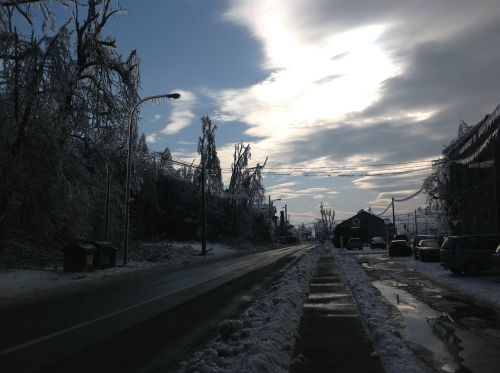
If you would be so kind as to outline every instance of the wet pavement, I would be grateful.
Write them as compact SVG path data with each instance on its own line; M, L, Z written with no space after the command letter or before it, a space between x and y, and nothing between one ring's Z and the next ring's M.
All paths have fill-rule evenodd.
M383 372L379 358L372 356L374 349L371 341L364 330L356 308L353 302L351 291L341 278L339 266L333 255L325 254L320 258L315 276L311 280L308 298L303 308L303 314L299 329L299 335L294 348L290 372L294 373L331 372Z
M500 372L500 315L498 310L488 305L481 304L434 283L424 276L400 263L396 263L384 254L359 255L358 260L384 299L398 309L404 318L406 328L403 335L408 345L421 359L438 372Z

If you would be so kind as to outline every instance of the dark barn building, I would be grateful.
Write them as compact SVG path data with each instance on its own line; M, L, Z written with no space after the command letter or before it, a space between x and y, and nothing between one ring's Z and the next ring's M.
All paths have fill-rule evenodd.
M484 119L471 128L462 123L458 138L445 148L442 152L449 167L449 176L448 189L452 202L448 212L448 218L451 231L456 234L500 233L499 221L500 217L500 200L499 195L500 171L499 158L500 138L498 133L500 128L500 104L491 115L487 115Z
M385 223L383 219L365 211L361 210L354 216L336 225L334 229L334 238L333 240L336 247L341 247L341 244L346 245L349 238L360 238L363 243L370 243L372 237L381 237L386 238L387 232Z

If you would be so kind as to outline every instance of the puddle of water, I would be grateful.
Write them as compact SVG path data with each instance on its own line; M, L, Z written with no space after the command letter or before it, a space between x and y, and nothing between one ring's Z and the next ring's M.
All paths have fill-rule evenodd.
M405 320L406 328L406 338L417 352L437 370L443 372L454 372L460 369L460 364L456 355L451 352L449 347L436 333L436 329L434 323L436 319L442 316L441 313L433 309L425 303L419 301L409 293L403 289L407 285L392 281L376 281L372 283L389 302L400 310Z

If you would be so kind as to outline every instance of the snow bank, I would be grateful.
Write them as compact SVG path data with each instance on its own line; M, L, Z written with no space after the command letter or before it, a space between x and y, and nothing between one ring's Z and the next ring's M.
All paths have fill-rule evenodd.
M131 249L129 263L125 266L118 266L106 269L96 269L88 273L63 272L61 264L41 269L16 269L0 270L0 306L13 303L42 297L83 285L97 284L103 281L129 276L135 273L164 268L168 268L193 263L211 258L225 257L236 254L237 250L221 244L208 244L206 248L211 249L206 258L200 256L201 244L196 242L162 242L145 243L138 245Z
M456 275L442 268L438 262L425 262L417 261L411 258L393 258L394 262L415 270L424 275L437 284L476 300L490 304L500 309L500 274L491 272L489 273L486 272L477 277L473 277L461 275Z
M426 365L414 355L412 351L407 347L401 333L405 326L402 317L396 309L384 301L376 288L372 285L371 281L365 272L357 262L351 253L334 249L333 251L339 262L345 279L351 290L363 322L373 342L376 349L375 353L379 355L385 370L389 373L412 372L416 373L423 372L432 372L433 370Z
M268 289L236 320L224 320L219 326L219 337L208 344L205 349L196 353L189 361L180 363L178 372L193 372L208 373L231 372L270 372L274 373L287 372L289 367L295 339L302 313L302 306L308 295L308 286L317 264L321 249L316 247L285 273L283 277Z

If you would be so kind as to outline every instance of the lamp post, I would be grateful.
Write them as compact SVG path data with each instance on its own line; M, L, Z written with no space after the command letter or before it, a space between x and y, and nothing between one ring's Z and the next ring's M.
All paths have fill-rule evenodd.
M275 201L281 201L281 198L271 200L271 196L270 195L268 196L269 200L269 213L271 232L271 240L273 240L274 232L275 231L273 223L273 215L274 215L272 211L272 203Z
M181 95L178 93L172 93L168 94L165 94L150 96L139 100L132 108L130 112L128 127L128 144L127 155L126 174L125 197L125 208L124 231L123 254L123 265L127 265L127 256L129 244L129 220L130 198L130 177L131 169L132 147L132 135L133 127L132 123L135 112L141 104L147 101L159 102L165 99L178 99Z
M268 196L269 200L269 214L271 218L272 214L272 203L275 201L281 201L281 198L271 200L271 196L270 195Z

